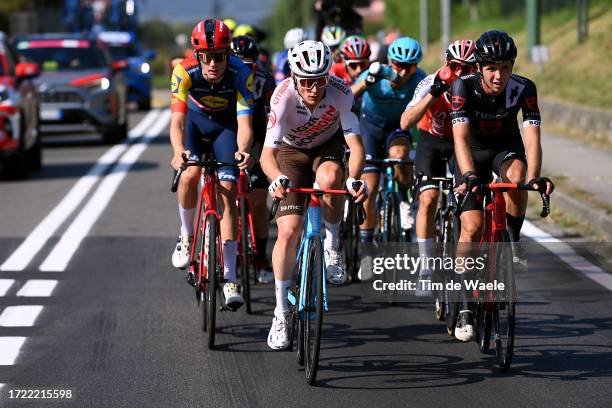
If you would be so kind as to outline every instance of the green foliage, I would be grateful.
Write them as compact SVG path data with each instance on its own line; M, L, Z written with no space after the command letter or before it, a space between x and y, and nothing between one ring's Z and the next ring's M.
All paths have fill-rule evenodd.
M315 0L281 0L277 1L271 14L265 21L263 25L267 32L268 36L264 42L264 45L272 49L279 50L284 48L283 43L284 34L291 28L296 27L308 27L311 21L312 9Z

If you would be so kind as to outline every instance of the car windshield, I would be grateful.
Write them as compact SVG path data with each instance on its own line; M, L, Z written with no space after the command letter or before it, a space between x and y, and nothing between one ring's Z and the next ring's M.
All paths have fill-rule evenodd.
M136 48L132 46L109 46L108 48L113 59L114 60L123 60L128 58L137 56Z
M103 54L94 48L89 46L88 41L79 41L77 45L62 46L54 43L56 41L36 42L33 41L29 42L24 41L17 44L18 52L22 54L27 60L38 63L43 71L53 71L78 70L100 68L105 66Z

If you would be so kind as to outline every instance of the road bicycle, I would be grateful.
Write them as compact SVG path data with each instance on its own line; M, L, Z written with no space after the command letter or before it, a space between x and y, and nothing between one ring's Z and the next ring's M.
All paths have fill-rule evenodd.
M198 306L201 311L202 329L207 335L207 347L212 350L215 344L216 324L216 312L218 307L220 311L232 310L223 303L222 286L226 282L223 272L223 261L222 244L220 232L220 215L218 211L217 194L218 177L217 172L218 168L225 166L236 167L234 163L227 163L216 161L210 152L203 154L201 159L185 161L179 170L175 174L172 184L171 191L176 192L181 175L186 168L193 166L201 167L203 180L198 203L196 225L186 278L189 285L194 287Z
M511 365L513 356L515 327L515 305L517 297L517 292L512 250L510 237L506 229L506 202L503 193L514 190L531 191L539 191L542 203L541 217L546 217L550 212L550 196L533 188L528 184L498 183L479 184L479 190L484 196L484 231L479 244L480 252L486 259L486 266L478 272L476 279L489 283L500 282L504 284L503 290L472 290L472 296L475 301L475 338L481 352L485 353L489 351L492 333L498 365L503 372L507 372ZM459 217L462 211L462 203L458 209L456 217ZM469 191L463 201L473 192Z
M251 182L248 170L240 171L237 186L237 202L239 218L238 223L238 264L240 268L240 277L245 306L247 314L251 314L251 292L250 277L253 277L253 283L257 285L257 264L256 266L257 252L253 216L249 197L249 193L252 189Z
M296 259L297 277L295 286L289 289L288 294L291 317L290 341L289 350L293 351L295 331L297 324L297 363L305 366L306 382L312 386L316 380L319 359L323 318L323 313L328 311L328 300L326 282L326 270L321 232L322 216L321 197L326 194L330 194L350 196L349 192L344 190L305 188L287 188L287 194L310 194L310 199L302 238ZM365 220L365 210L358 204L357 208L360 224ZM271 212L271 218L275 215L280 201L274 200ZM361 186L361 182L355 182L352 187L357 191Z

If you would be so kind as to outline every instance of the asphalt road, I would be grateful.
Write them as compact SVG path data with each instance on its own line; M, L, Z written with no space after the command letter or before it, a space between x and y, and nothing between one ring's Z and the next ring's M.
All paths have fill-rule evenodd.
M21 182L0 181L0 377L0 406L156 407L250 407L319 406L352 407L467 406L612 406L612 294L536 244L531 245L539 255L530 260L530 271L519 282L525 300L517 306L517 332L514 363L509 374L498 373L494 354L482 355L474 343L461 344L448 336L428 304L413 302L393 306L362 302L360 287L353 285L330 289L330 313L326 316L317 387L305 385L303 370L296 365L294 353L270 351L265 342L274 306L273 287L258 285L254 290L253 316L247 316L244 311L221 313L218 318L217 351L207 350L192 289L183 281L183 273L171 269L170 258L179 224L175 198L169 191L170 176L167 113L131 114L132 135L146 134L119 148L100 145L95 138L48 140L44 152L44 170ZM74 397L69 401L9 400L9 391L22 388L71 389ZM120 156L120 165L111 165ZM24 256L13 255L21 249Z

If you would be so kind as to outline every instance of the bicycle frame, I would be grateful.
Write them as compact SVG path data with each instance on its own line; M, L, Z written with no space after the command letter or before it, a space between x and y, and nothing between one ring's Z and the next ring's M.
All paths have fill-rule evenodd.
M237 187L237 202L238 212L240 215L240 198L244 199L245 204L247 208L247 218L246 222L248 226L251 236L251 246L252 246L254 255L257 256L257 249L255 235L253 216L251 209L251 205L249 197L249 182L247 173L244 171L240 171ZM243 233L241 233L245 220L239 219L238 230L238 239L239 243L238 247L240 248L240 241Z

